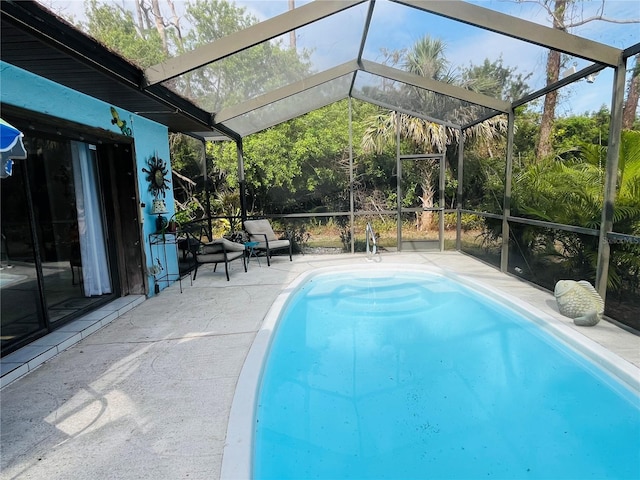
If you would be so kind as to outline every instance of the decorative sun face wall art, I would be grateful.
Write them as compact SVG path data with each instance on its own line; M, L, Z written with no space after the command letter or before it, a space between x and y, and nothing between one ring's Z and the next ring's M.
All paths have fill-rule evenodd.
M148 168L143 168L142 171L147 174L146 178L149 183L149 191L157 198L161 196L164 198L166 195L166 191L170 186L170 180L166 177L168 173L168 169L165 161L156 156L150 158L147 162Z

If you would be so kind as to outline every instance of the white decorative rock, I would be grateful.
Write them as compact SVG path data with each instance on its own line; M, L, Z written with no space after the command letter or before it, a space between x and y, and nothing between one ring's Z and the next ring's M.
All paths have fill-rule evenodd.
M604 311L604 302L602 298L591 284L587 281L560 280L556 283L554 291L560 313L568 317L573 319L575 324L581 326L594 326L602 319Z

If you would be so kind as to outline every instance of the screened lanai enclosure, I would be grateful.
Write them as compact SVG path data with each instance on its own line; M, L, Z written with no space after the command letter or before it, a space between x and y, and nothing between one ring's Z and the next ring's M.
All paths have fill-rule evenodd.
M177 18L182 20L184 34L178 48L168 48L165 60L123 70L119 63L103 63L101 67L126 78L132 88L155 95L160 86L175 94L163 97L164 110L139 113L150 118L171 117L170 130L200 140L208 153L202 156L204 176L233 148L234 171L227 172L238 190L239 210L222 215L229 218L267 217L284 230L295 231L300 250L312 240L318 226L334 225L334 241L348 251L357 252L365 242L367 224L372 225L382 249L390 251L455 249L474 255L502 270L552 290L557 279L589 280L606 300L606 315L631 327L640 328L640 164L637 99L640 14L634 2L608 0L587 2L541 0L534 2L399 0L284 1L235 3L252 20L224 26L213 11L199 11L188 2L167 16L166 28L178 29ZM313 167L293 169L301 184L325 185L324 194L307 201L292 201L286 188L259 189L247 177L261 177L263 187L274 181L265 159L286 158L292 153L276 142L295 134L282 123L317 132L304 144L310 158L323 135L335 135L332 156L317 148ZM3 13L17 18L32 15L36 7L3 1ZM219 213L191 219L210 225ZM74 80L58 75L58 80L73 87ZM330 111L326 116L312 117L317 111ZM293 167L284 159L281 170ZM265 132L281 132L265 138Z

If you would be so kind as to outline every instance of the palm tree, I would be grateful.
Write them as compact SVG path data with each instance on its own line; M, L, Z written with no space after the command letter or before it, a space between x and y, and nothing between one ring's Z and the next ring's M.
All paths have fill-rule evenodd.
M445 153L449 145L458 143L460 130L394 111L386 111L368 118L361 146L365 152L381 153L385 146L395 144L397 126L399 125L401 139L409 143L415 151L427 154L432 153ZM446 46L443 41L426 35L415 43L413 47L404 55L401 64L406 71L442 82L454 84L460 83L453 73L445 56ZM459 100L412 86L406 86L400 92L404 100L409 100L412 110L426 113L435 118L454 123L465 124L477 117L479 106L465 105ZM424 209L432 208L434 204L436 165L432 162L422 162L416 169L416 174L420 176L419 185L421 192L418 196ZM474 142L479 140L490 141L500 137L506 130L506 117L500 116L465 130L465 141ZM432 212L426 210L415 220L418 230L428 230L432 220ZM472 82L468 82L469 88L473 88Z
M513 214L561 224L599 229L604 200L603 189L606 153L606 147L585 143L578 147L579 157L571 161L560 159L543 159L523 172L514 180ZM549 264L561 267L564 275L572 275L578 278L595 278L598 242L595 236L553 230L543 231L536 227L519 226L512 230L512 234L518 237L518 243L525 243L522 250L533 256L542 254L543 257L556 259ZM636 236L640 235L640 132L625 130L622 134L620 149L616 199L613 216L615 232ZM637 254L637 246L630 244L616 244L611 246L611 267L609 271L609 287L619 291L623 289L637 291L640 286L640 258Z

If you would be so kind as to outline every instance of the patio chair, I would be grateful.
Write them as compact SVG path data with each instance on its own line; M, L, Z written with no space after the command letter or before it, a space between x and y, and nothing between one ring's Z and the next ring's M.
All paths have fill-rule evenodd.
M270 266L270 258L273 251L278 250L288 249L289 253L290 261L292 261L292 245L289 238L283 239L279 239L274 232L270 223L267 219L262 219L258 220L248 220L244 222L244 228L249 236L249 240L255 242L260 242L254 248L255 251L264 251L266 255L268 266Z
M200 225L187 225L180 229L176 232L177 238L177 246L182 255L178 258L179 271L181 275L185 275L193 271L197 268L197 263L196 259L198 251L203 243L202 238L206 236L206 230Z
M226 239L215 239L209 242L204 242L192 231L186 233L186 237L178 242L178 247L183 251L183 261L187 256L192 256L194 264L193 271L193 280L195 281L199 266L205 264L214 264L214 273L219 263L224 263L227 281L230 281L229 270L229 263L234 260L238 259L242 259L244 271L247 272L245 245L230 241Z

